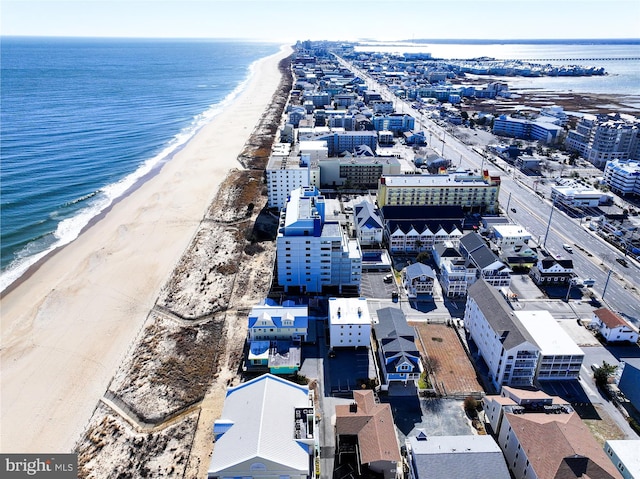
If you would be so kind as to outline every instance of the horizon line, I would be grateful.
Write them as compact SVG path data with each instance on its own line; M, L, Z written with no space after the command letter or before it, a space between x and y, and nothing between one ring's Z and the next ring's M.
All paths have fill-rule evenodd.
M634 42L640 42L640 37L583 37L561 38L546 37L528 38L442 38L386 39L382 40L370 38L331 40L327 39L312 40L308 39L264 39L245 37L208 37L200 36L196 37L180 36L130 36L108 35L56 35L46 34L42 35L36 34L0 34L0 38L44 38L93 39L166 40L235 40L276 43L289 42L299 42L310 41L314 42L355 43L371 42L382 43L423 43L427 42L438 43L447 42L451 43L478 42L497 42L502 43L535 42L545 41L550 42L563 42L576 41L585 42L589 41Z

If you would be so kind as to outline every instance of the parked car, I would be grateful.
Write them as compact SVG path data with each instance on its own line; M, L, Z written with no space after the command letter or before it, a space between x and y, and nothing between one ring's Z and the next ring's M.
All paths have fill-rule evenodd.
M388 275L384 276L383 281L386 283L391 283L393 280L393 275L391 274L386 274Z
M624 267L627 268L628 266L628 262L623 258L616 258L616 261Z

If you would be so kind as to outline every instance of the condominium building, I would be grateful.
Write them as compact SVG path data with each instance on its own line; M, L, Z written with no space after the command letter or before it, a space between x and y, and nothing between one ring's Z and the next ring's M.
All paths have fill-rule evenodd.
M277 252L277 272L278 284L284 287L286 292L295 287L301 292L322 292L326 290L359 293L362 265L362 257L358 239L350 239L347 227L336 221L325 221L325 200L314 186L294 190L290 196L285 209L281 214L276 244Z
M640 160L611 160L606 163L604 171L604 182L612 191L623 196L630 195L640 196Z
M565 141L565 145L569 151L577 151L583 158L602 169L609 160L640 160L640 120L632 117L617 115L585 115L577 122L576 129L569 132Z
M318 161L311 161L309 154L304 154L300 156L289 156L288 152L278 155L276 151L270 158L266 168L266 181L268 200L268 207L281 209L285 207L288 198L291 192L297 188L313 186L319 187L320 173Z
M469 172L457 172L448 174L426 175L385 175L381 177L378 187L377 196L378 207L382 208L386 205L413 206L460 206L467 212L495 213L498 209L498 201L500 186L500 176L489 176L487 169L482 176Z
M395 157L385 157L347 154L349 155L321 160L318 164L320 171L320 185L323 187L334 188L337 186L343 186L362 189L375 188L383 175L396 175L401 173L401 165L399 160ZM366 150L366 146L357 149L361 149Z
M489 370L490 379L497 388L502 385L523 386L532 386L540 354L539 348L532 337L523 328L519 328L514 322L513 311L499 291L482 279L469 286L464 318L465 327L476 345Z
M512 270L493 253L482 237L482 236L475 232L471 232L460 238L459 244L460 252L464 258L476 267L476 277L482 279L495 288L509 287L511 283L511 276Z
M447 297L464 297L467 293L468 287L476 281L477 269L472 261L463 259L454 259L446 258L441 262L440 269L440 282L442 289L443 295Z
M583 351L551 315L548 311L541 310L539 311L518 311L514 312L517 321L533 339L540 349L540 357L535 377L537 381L549 380L578 379L584 356Z
M493 133L499 135L530 140L537 140L545 143L552 144L557 142L562 134L563 130L561 126L554 124L552 119L544 116L534 121L519 118L515 118L504 115L494 118Z
M415 120L411 115L398 113L392 113L390 114L373 116L372 122L375 130L380 131L386 130L394 132L396 134L408 131L413 130L415 126Z
M360 145L368 146L372 151L376 151L378 143L378 135L376 131L345 131L341 128L331 130L327 128L315 127L314 128L300 129L298 133L300 140L313 141L321 141L326 142L328 156L337 156L346 152L354 153Z
M484 281L479 281L469 288L465 316L465 325L489 369L491 379L496 386L529 386L538 381L578 379L584 356L583 352L547 311L514 311L503 295Z
M629 439L611 440L605 441L604 450L620 473L624 479L632 479L640 477L640 456L637 451L640 451L640 439Z

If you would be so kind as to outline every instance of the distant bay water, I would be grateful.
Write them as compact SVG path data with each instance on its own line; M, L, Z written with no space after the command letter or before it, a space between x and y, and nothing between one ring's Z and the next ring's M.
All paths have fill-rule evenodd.
M259 59L278 51L280 45L237 41L28 38L4 37L0 40L1 70L0 110L1 260L0 290L18 278L28 266L53 249L72 241L86 225L145 175L165 162L207 122L221 111L241 91L251 72L251 65Z
M480 40L476 41L462 40L452 43L437 41L386 43L372 42L357 48L358 50L397 53L412 52L430 53L433 58L450 59L465 59L488 57L504 60L528 60L534 63L558 65L581 65L602 67L608 72L607 76L577 77L550 77L524 78L510 77L509 84L517 88L531 88L552 91L570 91L581 93L624 95L640 95L640 39L633 40L559 40L499 41Z

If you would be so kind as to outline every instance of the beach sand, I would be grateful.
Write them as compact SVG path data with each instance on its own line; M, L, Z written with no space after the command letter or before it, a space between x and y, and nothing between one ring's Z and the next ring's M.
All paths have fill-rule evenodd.
M51 256L1 299L1 425L0 452L71 452L120 364L132 346L159 294L181 256L190 243L220 184L230 169L240 167L237 158L270 101L280 81L278 62L292 51L284 46L279 53L260 61L249 84L237 99L207 125L155 175L117 204L77 239Z

